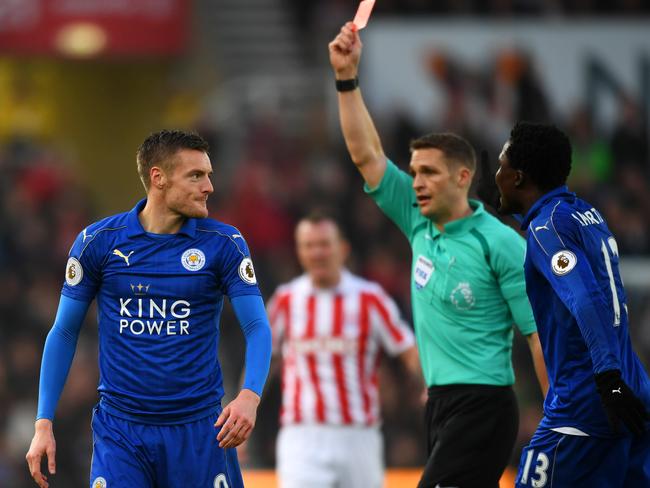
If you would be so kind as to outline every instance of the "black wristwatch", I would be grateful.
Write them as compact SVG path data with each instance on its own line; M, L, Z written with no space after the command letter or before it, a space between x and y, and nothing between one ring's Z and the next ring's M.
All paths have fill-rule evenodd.
M357 76L355 78L343 80L336 80L336 90L339 92L354 91L359 85L359 80Z

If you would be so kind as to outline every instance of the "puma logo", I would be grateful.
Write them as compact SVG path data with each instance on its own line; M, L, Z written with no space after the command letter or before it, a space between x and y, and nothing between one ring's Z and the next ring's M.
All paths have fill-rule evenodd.
M129 254L128 255L124 255L119 249L114 249L113 251L113 255L115 255L125 260L125 261L128 267L129 265L130 267L129 258L133 253L134 251L129 252Z
M546 221L546 223L542 226L536 226L534 230L536 231L544 229L549 230L548 225L548 221Z
M88 229L84 228L82 232L83 236L83 241L84 243L86 239L93 236L91 235L93 234L89 235L86 232L86 230Z
M617 388L619 389L613 389L612 391L613 395L615 393L622 394L621 389L621 387Z

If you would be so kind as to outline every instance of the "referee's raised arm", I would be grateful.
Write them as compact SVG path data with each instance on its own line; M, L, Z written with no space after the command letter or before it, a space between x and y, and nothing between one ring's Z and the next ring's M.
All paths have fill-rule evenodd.
M358 78L358 69L362 48L362 44L358 31L352 22L347 22L333 41L329 43L329 53L330 61L336 77L336 88L338 92L338 102L341 127L348 151L352 159L368 186L374 188L380 184L386 168L386 160L379 136L361 95Z

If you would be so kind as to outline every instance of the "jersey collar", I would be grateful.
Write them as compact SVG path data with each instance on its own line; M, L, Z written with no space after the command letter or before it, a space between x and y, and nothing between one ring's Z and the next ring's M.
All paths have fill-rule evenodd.
M304 273L303 275L305 282L305 286L309 293L330 292L336 294L343 293L348 290L350 285L350 281L353 275L347 268L343 267L340 272L340 279L337 284L329 288L319 288L314 285L308 273Z
M444 233L450 235L458 235L467 232L476 226L477 219L479 219L485 212L482 202L472 199L468 199L469 205L473 212L465 217L452 221L444 225ZM441 233L435 225L431 225L432 235L436 235Z
M563 185L545 194L536 201L529 210L523 219L520 224L522 230L527 229L530 223L548 202L556 198L575 198L576 194L568 190L568 186Z
M133 237L138 235L147 234L147 233L143 228L139 220L138 215L143 209L146 204L147 200L146 198L139 201L131 211L130 210L127 216L127 229L129 237ZM196 229L196 219L188 217L178 233L180 234L184 234L190 237L195 237Z

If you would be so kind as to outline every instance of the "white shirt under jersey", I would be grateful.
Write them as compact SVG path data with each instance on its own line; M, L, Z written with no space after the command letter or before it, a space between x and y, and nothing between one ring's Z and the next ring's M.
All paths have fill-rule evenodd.
M379 424L378 366L382 350L395 357L414 345L414 336L407 324L401 320L397 306L378 284L365 280L344 270L339 285L330 289L315 288L307 275L303 275L279 287L269 302L268 308L275 352L281 351L283 361L282 374L282 407L280 416L282 425L299 424L356 425L370 426Z

